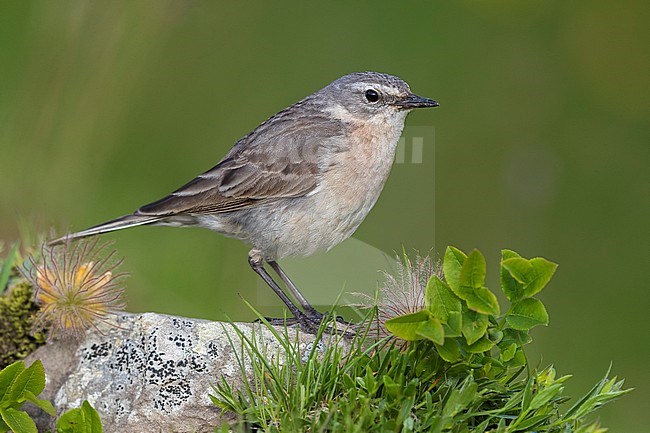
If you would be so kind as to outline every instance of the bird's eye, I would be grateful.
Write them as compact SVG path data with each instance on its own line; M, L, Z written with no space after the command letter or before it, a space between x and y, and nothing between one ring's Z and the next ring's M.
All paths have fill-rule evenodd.
M368 101L372 103L376 102L379 100L379 96L378 92L373 89L369 89L365 91L365 96L367 100Z

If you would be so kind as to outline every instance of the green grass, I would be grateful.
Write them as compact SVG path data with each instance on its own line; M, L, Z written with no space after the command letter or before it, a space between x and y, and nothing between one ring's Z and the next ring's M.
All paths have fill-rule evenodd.
M584 396L567 409L562 405L572 399L564 394L564 384L570 376L557 377L553 366L527 373L528 365L502 369L493 368L489 358L472 357L452 364L439 357L432 342L424 340L404 345L388 338L373 342L365 332L349 341L320 332L315 341L321 342L306 349L298 344L291 330L285 329L281 332L269 326L284 349L282 356L272 356L261 347L256 338L238 334L244 355L239 358L240 368L253 372L241 389L233 389L224 378L217 382L211 397L216 406L237 416L237 421L222 427L222 431L305 432L540 432L601 432L599 425L588 420L588 415L602 405L629 391L622 389L623 382L609 376L609 372ZM370 315L365 323L372 323Z

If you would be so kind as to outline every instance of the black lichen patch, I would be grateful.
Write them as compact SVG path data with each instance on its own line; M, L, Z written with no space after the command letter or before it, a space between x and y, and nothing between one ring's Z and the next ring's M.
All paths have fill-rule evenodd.
M110 343L93 343L81 349L82 363L105 378L110 376L112 393L125 395L124 399L115 399L113 413L116 417L127 416L130 412L130 402L128 396L142 396L151 399L153 408L164 413L170 413L193 396L192 383L187 379L209 370L208 362L213 358L210 354L201 354L196 351L192 337L193 323L188 321L174 318L170 324L164 331L159 327L149 328L147 334L143 334L136 339L127 339ZM209 351L213 353L217 351L214 343Z
M210 341L207 345L207 349L208 355L209 356L213 358L217 358L221 356L221 350L219 345L214 341Z
M99 344L95 343L89 347L82 349L82 358L86 361L92 361L98 358L109 356L111 352L113 345L108 342L104 342Z

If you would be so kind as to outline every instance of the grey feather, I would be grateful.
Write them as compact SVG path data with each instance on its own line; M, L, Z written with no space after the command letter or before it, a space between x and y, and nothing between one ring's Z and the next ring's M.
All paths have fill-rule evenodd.
M212 169L200 175L168 196L140 208L137 213L143 215L169 216L187 213L196 214L227 212L252 206L271 200L304 196L317 186L320 173L319 158L329 147L341 150L333 144L339 142L348 132L342 122L323 115L318 103L307 104L307 98L272 117L236 143L230 153ZM302 108L299 112L295 112L297 106Z

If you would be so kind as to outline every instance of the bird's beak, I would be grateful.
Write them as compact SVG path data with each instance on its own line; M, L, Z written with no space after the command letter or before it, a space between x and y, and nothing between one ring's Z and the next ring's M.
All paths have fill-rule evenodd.
M394 101L393 105L400 109L404 109L408 110L418 108L423 108L436 107L440 104L434 100L413 94L409 94L406 96L398 99Z

